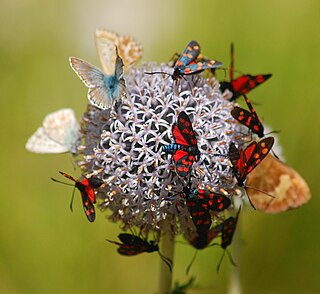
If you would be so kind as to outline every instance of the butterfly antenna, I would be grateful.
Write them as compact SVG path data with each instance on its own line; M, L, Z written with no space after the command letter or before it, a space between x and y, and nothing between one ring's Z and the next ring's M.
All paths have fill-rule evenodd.
M172 260L166 257L158 251L158 253L163 262L167 265L170 271L171 273L172 271L173 264Z
M276 198L276 197L264 191L254 187L245 185L245 189L246 188L250 189L255 190L262 193L267 195L268 196L272 198Z
M73 213L73 206L72 208L73 202L75 191L75 187L74 187L71 200L70 205L70 209Z
M230 67L229 72L230 82L233 81L234 64L234 45L235 44L231 43L230 48Z
M169 77L173 76L170 74L165 72L157 71L155 72L144 72L144 74L152 75L157 74L164 74L169 76Z
M225 253L226 250L224 250L222 257L221 257L216 269L217 273L218 275L219 273L220 267L224 257Z
M74 186L74 184L72 184L60 181L60 180L55 179L51 177L51 181L52 180L55 182L66 185L70 186Z
M199 250L196 250L194 255L186 270L186 275L188 276L190 270L192 265L193 265L194 262L196 258L198 251Z

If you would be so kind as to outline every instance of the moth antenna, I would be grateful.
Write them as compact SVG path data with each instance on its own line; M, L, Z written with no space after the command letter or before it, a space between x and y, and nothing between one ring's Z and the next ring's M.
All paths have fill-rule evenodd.
M66 185L71 186L75 187L74 186L74 184L72 184L60 181L60 180L55 179L51 177L51 181L52 180L55 182Z
M225 253L226 250L224 250L222 257L221 257L216 269L217 273L218 275L219 273L220 267L224 257Z
M194 255L186 270L186 275L188 276L190 270L192 265L193 265L194 262L196 258L198 251L199 250L196 250Z
M254 187L245 185L244 187L250 189L255 190L262 193L267 195L268 196L272 198L276 198L276 197L264 191Z
M237 266L237 265L233 259L231 254L226 248L225 250L227 253L228 257L230 261L233 266Z
M173 264L172 260L166 257L158 251L158 253L163 262L166 263L166 264L168 267L171 273L172 271Z
M74 187L71 199L70 205L70 209L73 213L73 206L72 208L74 197L75 191L75 187Z
M159 71L155 71L157 72L143 72L146 74L150 75L159 74L163 74L167 75L171 77L172 75L168 73Z

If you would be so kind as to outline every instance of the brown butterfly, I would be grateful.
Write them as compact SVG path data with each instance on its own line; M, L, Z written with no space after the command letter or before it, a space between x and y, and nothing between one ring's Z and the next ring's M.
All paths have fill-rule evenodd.
M250 199L255 207L260 210L270 213L277 213L287 211L287 210L297 208L306 203L311 197L310 189L305 181L299 174L299 173L289 166L279 160L270 154L268 154L262 162L248 175L246 184L257 188L274 196L274 198L269 197L263 193L252 189L247 189Z

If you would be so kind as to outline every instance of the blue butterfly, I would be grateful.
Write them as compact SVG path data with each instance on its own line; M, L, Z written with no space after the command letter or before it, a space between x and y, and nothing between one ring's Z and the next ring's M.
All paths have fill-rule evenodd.
M110 71L105 74L97 67L85 61L75 57L70 57L69 61L72 68L86 86L89 88L88 93L88 99L92 104L100 109L108 109L112 107L114 102L119 100L126 95L126 86L125 81L123 77L123 68L124 64L118 53L117 47L116 46L114 52L110 51L110 55L114 53L114 59L111 55L110 62Z

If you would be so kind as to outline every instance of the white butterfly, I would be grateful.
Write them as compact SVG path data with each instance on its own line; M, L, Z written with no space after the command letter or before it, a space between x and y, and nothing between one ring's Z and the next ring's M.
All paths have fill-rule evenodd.
M26 149L31 152L38 153L59 153L70 152L74 154L76 153L76 146L79 139L79 133L80 127L76 119L74 111L70 109L65 108L49 114L43 119L42 127L38 128L36 132L29 138L26 144Z
M98 54L102 68L106 75L110 75L114 73L115 68L114 67L116 61L116 57L114 51L115 46L117 47L119 54L123 61L125 68L127 68L132 65L136 63L142 56L142 46L131 37L129 36L122 36L110 31L103 29L97 29L95 33L95 38L96 46Z
M115 54L114 72L105 75L100 69L89 63L85 61L78 58L72 57L69 58L69 61L72 68L86 86L89 88L88 93L88 98L91 103L95 106L101 109L107 109L111 107L115 101L119 100L126 95L126 88L125 81L123 77L123 67L124 65L122 59L119 57L117 47L114 47Z

